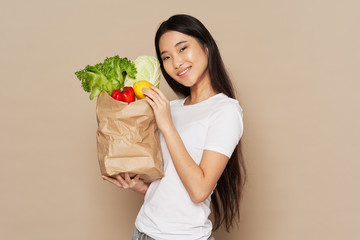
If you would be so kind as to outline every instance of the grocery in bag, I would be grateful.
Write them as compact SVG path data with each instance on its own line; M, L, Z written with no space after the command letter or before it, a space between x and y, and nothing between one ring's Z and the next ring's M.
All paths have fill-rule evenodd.
M126 58L121 58L117 55L93 66L88 65L83 69L75 73L78 78L81 82L84 90L90 93L91 100L97 97L96 112L98 125L98 129L96 134L98 159L101 173L103 175L111 176L127 172L132 176L140 173L140 178L147 182L151 182L164 176L163 163L161 153L158 128L155 119L151 106L144 99L140 99L141 94L134 94L133 86L140 83L150 85L159 86L160 78L160 65L156 57L150 56L140 56L134 62Z
M130 104L114 100L106 92L102 92L98 98L97 102L96 111L98 124L97 137L98 160L100 165L101 174L110 176L121 173L127 172L132 176L139 173L144 181L151 182L163 176L163 168L158 129L152 109L146 100L138 100Z

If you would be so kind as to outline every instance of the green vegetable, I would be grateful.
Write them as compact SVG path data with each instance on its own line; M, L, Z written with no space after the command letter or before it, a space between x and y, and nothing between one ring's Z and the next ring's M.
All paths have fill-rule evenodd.
M133 86L135 82L142 80L145 80L153 84L154 86L159 87L160 81L160 76L161 72L160 68L160 64L157 58L153 56L140 56L134 61L137 71L137 73L136 78L132 76L128 75L125 80L125 86Z
M125 78L128 76L134 78L136 77L137 70L133 62L126 58L120 58L117 54L116 56L105 59L103 63L99 63L94 66L87 65L85 68L79 71L75 72L75 74L82 84L83 89L87 92L91 92L90 99L92 100L99 95L102 91L106 91L110 96L115 89L124 88Z

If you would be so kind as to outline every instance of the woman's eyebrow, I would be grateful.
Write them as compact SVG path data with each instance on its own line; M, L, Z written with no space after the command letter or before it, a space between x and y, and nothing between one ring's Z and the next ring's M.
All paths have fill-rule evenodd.
M181 44L188 42L186 41L181 41L177 43L176 42L175 47L176 47Z
M188 41L181 41L177 43L173 46L176 47L177 47L177 46L187 42ZM160 56L167 52L166 50L165 50L161 52L160 55Z

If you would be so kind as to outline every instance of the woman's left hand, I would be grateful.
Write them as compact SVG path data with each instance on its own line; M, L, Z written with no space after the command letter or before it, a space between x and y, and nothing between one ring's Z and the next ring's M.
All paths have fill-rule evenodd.
M142 89L145 96L146 94L146 100L150 105L153 109L157 124L161 132L165 131L171 127L172 127L172 121L170 108L170 104L168 100L161 90L153 86L149 86L152 90L145 88Z
M134 178L130 178L129 174L127 172L124 174L124 178L119 174L116 175L112 177L109 177L104 175L102 176L103 180L105 180L115 185L120 188L126 189L130 189L135 192L142 194L145 194L149 186L147 183L145 183L141 178L140 180L140 175L136 175Z

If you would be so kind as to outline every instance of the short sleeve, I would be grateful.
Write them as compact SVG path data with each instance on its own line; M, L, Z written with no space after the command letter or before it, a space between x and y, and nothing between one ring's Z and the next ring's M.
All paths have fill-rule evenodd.
M207 133L204 150L211 150L225 155L230 158L243 133L243 115L242 110L238 102L235 103L231 102L220 107L219 109L218 106L209 117L209 127Z

